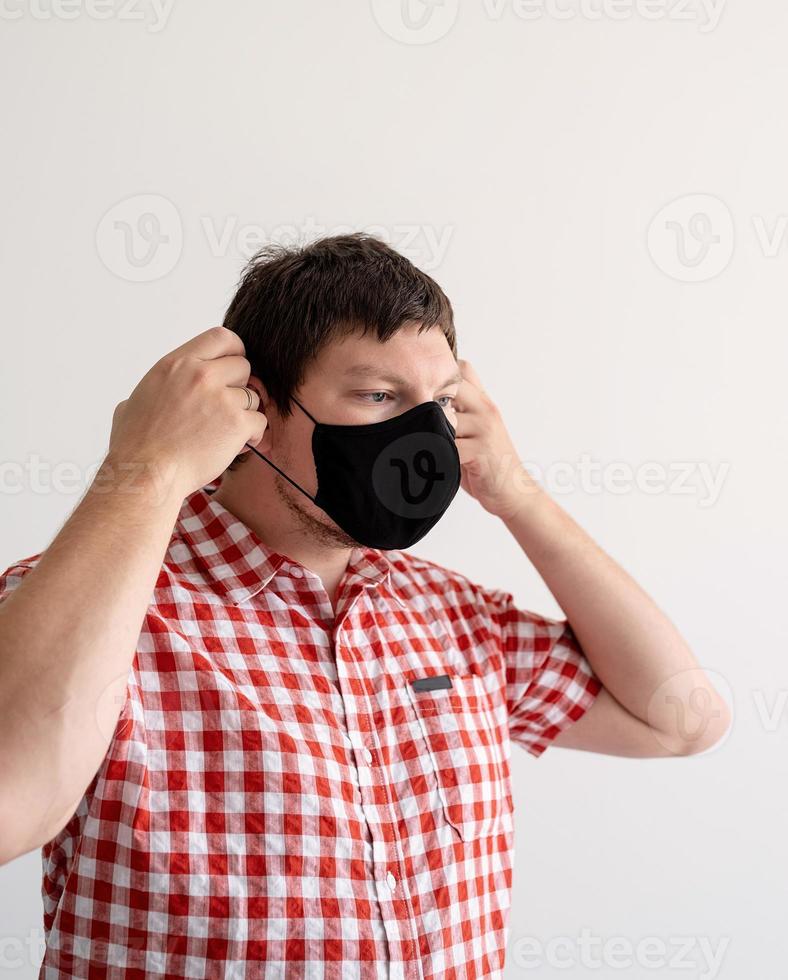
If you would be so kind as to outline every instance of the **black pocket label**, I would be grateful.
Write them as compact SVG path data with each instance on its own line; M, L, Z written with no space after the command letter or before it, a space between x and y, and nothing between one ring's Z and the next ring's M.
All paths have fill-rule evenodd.
M426 691L452 688L452 682L449 674L440 675L421 678L411 681L412 688L417 691Z

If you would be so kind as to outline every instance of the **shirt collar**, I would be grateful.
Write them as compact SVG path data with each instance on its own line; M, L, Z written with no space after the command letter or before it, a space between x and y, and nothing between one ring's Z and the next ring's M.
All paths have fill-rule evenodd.
M181 538L216 589L234 605L242 603L264 589L282 565L300 565L297 561L273 550L250 528L212 497L213 492L218 486L217 480L185 497L175 525L176 535ZM358 546L351 551L347 574L386 590L405 609L408 604L392 582L393 565L382 550Z

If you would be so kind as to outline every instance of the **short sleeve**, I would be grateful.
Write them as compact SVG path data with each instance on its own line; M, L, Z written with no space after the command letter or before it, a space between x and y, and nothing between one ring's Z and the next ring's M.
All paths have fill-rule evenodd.
M24 577L35 565L40 555L36 555L22 560L8 567L0 576L0 604L20 585Z
M556 620L516 607L511 593L498 590L489 593L495 621L500 628L506 679L506 695L511 739L536 757L540 756L558 734L583 716L593 703L602 687L567 620Z

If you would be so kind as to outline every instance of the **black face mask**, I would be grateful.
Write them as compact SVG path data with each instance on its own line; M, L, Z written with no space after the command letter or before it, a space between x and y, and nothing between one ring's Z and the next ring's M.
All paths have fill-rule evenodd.
M301 409L315 424L311 440L318 484L314 498L256 449L252 450L320 508L341 528L361 545L387 550L407 548L422 538L444 514L460 487L461 471L459 456L455 443L456 431L436 401L425 402L397 416L372 424L344 425L320 423L294 398Z

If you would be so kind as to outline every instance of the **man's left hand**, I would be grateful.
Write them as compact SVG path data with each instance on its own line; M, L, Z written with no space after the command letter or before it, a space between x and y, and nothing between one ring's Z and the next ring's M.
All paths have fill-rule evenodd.
M487 511L505 520L511 518L523 505L528 494L538 488L520 460L498 407L484 389L480 379L469 361L458 359L463 378L453 403L456 413L456 441L462 468L462 488L481 503Z

